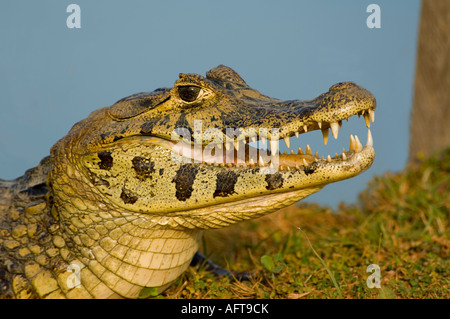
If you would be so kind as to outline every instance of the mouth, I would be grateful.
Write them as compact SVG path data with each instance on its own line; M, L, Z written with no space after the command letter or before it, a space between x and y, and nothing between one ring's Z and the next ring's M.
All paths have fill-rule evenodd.
M366 143L364 148L357 135L350 134L350 142L347 152L344 148L341 154L336 153L333 157L329 154L320 157L318 152L313 150L308 144L305 150L299 147L297 150L291 149L291 137L295 136L298 139L300 135L316 130L321 129L324 145L327 145L330 131L335 139L338 139L339 128L342 127L343 120L335 122L319 122L304 124L299 131L289 132L285 137L278 139L273 134L269 140L264 136L253 135L240 140L234 140L229 141L228 136L226 143L212 143L205 145L195 145L182 141L174 145L171 149L179 155L194 161L216 166L239 167L269 167L273 169L278 165L277 169L289 171L306 167L315 162L335 163L349 160L356 154L361 153L364 149L373 150L373 138L370 129L370 125L375 119L375 114L374 110L364 110L357 113L358 117L363 117L365 124L368 129ZM279 152L279 146L282 138L289 151ZM270 146L270 152L267 147L268 143Z
M185 163L200 163L212 166L232 168L269 168L273 170L288 171L304 169L314 163L329 165L344 164L353 160L356 155L359 159L367 154L373 157L373 139L370 129L370 125L374 120L375 115L374 110L364 110L355 114L363 118L368 131L365 146L361 142L357 135L350 134L348 150L344 148L340 154L336 153L333 156L329 154L321 156L308 145L304 148L291 149L291 140L294 136L298 139L300 135L317 130L321 130L324 144L327 145L330 131L333 137L337 140L343 120L348 120L351 116L335 122L310 122L301 126L298 131L287 132L283 138L277 138L276 134L271 134L270 138L265 134L254 134L238 140L226 136L226 140L218 142L213 141L208 144L192 143L178 135L172 141L152 136L134 136L129 138L136 139L172 150L172 159ZM289 150L282 153L278 151L282 139Z

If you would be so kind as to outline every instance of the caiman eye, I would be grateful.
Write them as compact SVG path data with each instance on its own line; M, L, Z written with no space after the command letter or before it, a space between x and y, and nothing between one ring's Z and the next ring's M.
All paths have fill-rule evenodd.
M201 91L201 88L197 86L179 86L178 89L178 94L180 98L186 102L191 102L195 101L198 97Z

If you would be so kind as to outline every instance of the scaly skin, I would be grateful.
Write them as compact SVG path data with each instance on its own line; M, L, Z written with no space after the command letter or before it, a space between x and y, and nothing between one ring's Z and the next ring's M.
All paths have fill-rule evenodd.
M282 138L289 144L291 136L321 129L326 143L329 127L336 136L341 121L357 114L363 114L368 127L376 104L371 93L353 83L339 83L315 99L307 101L282 101L265 96L248 86L236 72L226 66L218 66L208 72L206 77L182 73L172 89L159 89L151 93L140 93L121 100L111 106L94 111L88 118L74 125L70 132L53 146L50 156L15 181L0 181L0 297L8 298L136 298L144 287L155 287L160 293L185 271L197 249L203 230L223 227L272 212L295 202L319 190L327 184L355 176L370 167L374 159L371 136L369 131L367 146L363 147L357 138L351 137L350 150L340 155L321 159L313 155L310 148L289 154L268 153L248 145L257 140L263 143L265 131L272 147Z

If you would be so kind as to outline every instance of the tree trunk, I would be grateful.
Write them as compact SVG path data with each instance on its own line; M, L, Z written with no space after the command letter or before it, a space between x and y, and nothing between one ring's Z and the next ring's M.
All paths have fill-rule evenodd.
M419 157L428 157L434 152L442 149L450 145L450 0L422 0L421 17L419 31L418 51L414 92L414 98L410 131L409 161L413 161Z

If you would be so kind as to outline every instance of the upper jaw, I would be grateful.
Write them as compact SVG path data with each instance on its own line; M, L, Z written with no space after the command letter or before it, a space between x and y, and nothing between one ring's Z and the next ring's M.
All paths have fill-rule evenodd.
M205 145L213 143L221 147L221 143L227 149L235 147L237 151L243 145L258 141L265 144L265 140L270 140L274 144L279 140L283 139L288 149L290 148L290 138L294 136L298 138L302 134L321 129L325 146L328 141L330 131L334 138L338 138L339 130L344 121L355 115L362 116L368 129L375 118L376 101L374 96L367 90L350 81L331 86L329 91L311 100L299 100L285 101L272 99L268 100L262 99L247 99L243 97L238 101L234 110L229 110L232 115L228 120L228 113L224 112L222 121L224 127L220 129L220 134L203 134L191 137L191 142ZM207 121L199 121L203 127L203 131L213 129ZM195 119L195 113L191 117ZM239 115L235 114L237 109Z
M321 161L326 164L346 161L356 153L362 152L363 148L373 149L373 141L370 126L375 119L376 100L370 92L351 82L337 84L331 87L328 92L321 95L315 99L307 101L285 101L261 103L258 107L270 110L260 119L256 118L257 125L231 130L236 135L226 134L220 136L218 141L209 137L206 142L201 135L193 139L195 143L177 143L173 149L180 154L206 164L213 164L219 166L261 167L277 165L279 170L293 170L308 166L312 163ZM300 149L296 150L291 149L291 137L296 136L297 138L302 134L316 130L321 130L324 144L328 144L329 131L334 138L338 140L339 130L344 121L355 115L363 116L364 122L368 129L366 146L364 147L357 135L350 135L350 144L347 152L344 147L342 154L329 155L320 157L308 144L305 150ZM268 129L261 126L261 121L266 120L266 124L270 123L269 119L278 118L280 123L273 121L276 129ZM205 149L214 148L214 152L219 152L219 156L204 156ZM278 152L281 139L285 144L289 151L282 154ZM270 144L271 153L264 151L260 148L267 149Z

